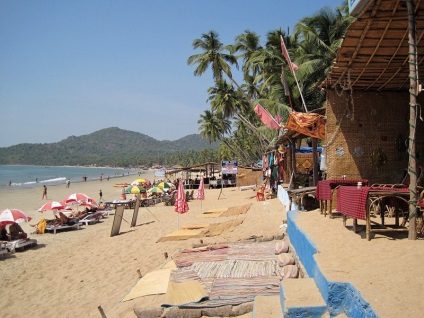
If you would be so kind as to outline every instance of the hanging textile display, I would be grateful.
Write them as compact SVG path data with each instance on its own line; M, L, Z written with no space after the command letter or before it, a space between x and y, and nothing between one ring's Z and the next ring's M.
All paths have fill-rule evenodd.
M325 138L325 118L321 115L313 113L304 113L292 111L289 115L286 125L283 127L286 129L293 130L303 134L307 136L324 140Z

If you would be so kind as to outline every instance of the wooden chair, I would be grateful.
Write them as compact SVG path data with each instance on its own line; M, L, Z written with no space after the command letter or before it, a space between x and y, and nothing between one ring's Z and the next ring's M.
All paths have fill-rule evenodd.
M256 193L256 197L257 201L265 201L265 187L263 187L258 191Z

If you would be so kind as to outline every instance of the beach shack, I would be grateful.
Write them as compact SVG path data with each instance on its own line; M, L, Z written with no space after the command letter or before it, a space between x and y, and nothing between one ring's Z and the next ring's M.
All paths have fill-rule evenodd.
M419 193L416 184L420 185L424 152L424 128L421 110L424 100L419 74L423 72L424 41L424 20L420 18L424 12L424 1L401 1L391 0L381 1L363 0L352 2L351 11L357 18L350 26L330 72L322 86L326 93L326 137L323 145L326 150L327 178L338 178L343 175L349 178L366 178L372 183L387 184L406 183L410 189L409 210L410 227L415 227L415 219ZM416 238L415 229L410 229L409 238Z

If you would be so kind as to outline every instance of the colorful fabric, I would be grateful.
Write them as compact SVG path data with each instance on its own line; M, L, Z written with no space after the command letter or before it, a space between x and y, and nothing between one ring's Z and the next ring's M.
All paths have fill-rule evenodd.
M286 129L293 130L308 136L320 139L325 139L325 124L326 122L324 117L318 114L314 113L305 113L297 112L293 111L293 112L289 114L289 117L285 126L283 127Z
M264 125L265 124L268 128L272 129L276 129L276 130L280 129L280 125L277 122L271 115L268 111L259 104L257 104L254 108L254 112L258 115Z

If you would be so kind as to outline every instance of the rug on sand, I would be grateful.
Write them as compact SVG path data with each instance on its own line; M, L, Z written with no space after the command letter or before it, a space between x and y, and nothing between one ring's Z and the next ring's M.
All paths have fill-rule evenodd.
M211 224L200 224L188 225L184 227L180 230L175 231L159 239L157 242L173 241L180 240L186 240L192 238L208 237L220 235L225 232L230 232L234 230L234 228L243 223L244 219L235 219L227 222Z
M172 256L178 268L170 273L170 282L180 283L197 281L201 285L208 296L200 301L187 302L178 304L178 308L213 308L230 305L236 306L248 302L253 302L257 295L271 296L279 294L280 278L277 273L280 269L274 250L276 242L263 242L259 243L246 243L224 244L191 249L183 249ZM170 306L164 302L163 307Z

